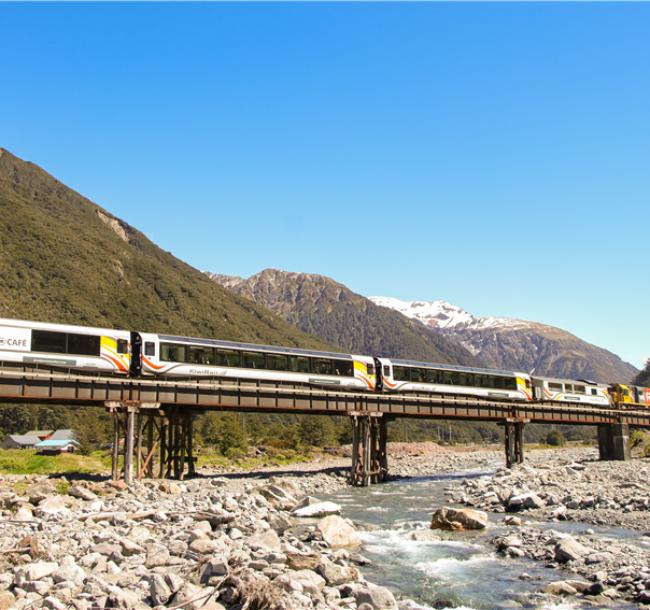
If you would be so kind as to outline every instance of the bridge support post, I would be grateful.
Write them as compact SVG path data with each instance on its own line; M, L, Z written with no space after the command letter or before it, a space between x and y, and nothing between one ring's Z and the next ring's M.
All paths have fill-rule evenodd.
M162 408L159 403L135 403L107 402L106 407L112 412L114 425L113 438L112 467L112 478L117 481L122 475L126 484L131 484L135 478L153 477L156 471L155 462L158 456L158 478L174 477L181 480L195 474L195 459L193 455L193 412L172 407ZM124 460L120 469L120 458ZM134 476L134 456L135 458L135 477Z
M516 464L524 463L524 427L526 422L521 420L512 421L508 419L504 424L505 447L506 467L511 468Z
M386 480L388 471L387 452L387 419L383 417L381 413L365 414L355 412L350 414L352 426L352 463L350 481L353 486L366 486L372 483L378 483Z
M630 459L629 440L629 424L619 423L617 424L604 424L598 426L598 436L599 456L600 460L608 460L625 461Z

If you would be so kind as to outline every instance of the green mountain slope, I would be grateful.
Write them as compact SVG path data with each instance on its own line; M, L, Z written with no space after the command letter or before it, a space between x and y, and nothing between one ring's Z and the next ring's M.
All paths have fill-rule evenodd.
M239 295L247 297L269 309L303 331L314 335L354 353L401 358L409 358L431 362L450 362L471 365L481 365L479 361L457 342L451 341L432 332L418 322L410 320L397 312L376 305L366 298L353 292L343 285L323 276L303 273L292 273L271 269L267 269L247 279L221 275L209 274L214 280Z
M175 333L189 335L308 347L327 347L320 340L305 335L265 309L220 287L203 274L155 245L143 234L61 183L38 167L0 149L0 250L0 317L17 318Z

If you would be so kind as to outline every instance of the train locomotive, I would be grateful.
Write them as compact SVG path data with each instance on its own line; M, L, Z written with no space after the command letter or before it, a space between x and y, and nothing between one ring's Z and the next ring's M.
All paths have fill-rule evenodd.
M484 399L568 403L604 407L650 408L650 388L619 384L610 385L584 380L571 380L537 376L522 372L429 363L407 360L209 339L192 338L143 332L6 319L0 319L0 361L44 365L134 377L207 378L232 378L276 382L281 381L367 392L411 392L425 394L473 396Z

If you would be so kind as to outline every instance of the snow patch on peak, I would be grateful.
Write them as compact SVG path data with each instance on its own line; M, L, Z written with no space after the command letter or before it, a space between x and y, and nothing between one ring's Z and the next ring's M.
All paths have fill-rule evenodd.
M466 328L477 329L490 328L494 329L507 327L511 328L527 326L531 323L521 320L498 317L478 317L474 316L460 307L442 300L430 301L405 301L391 297L368 297L371 301L377 305L395 310L410 318L417 320L430 327L442 329L457 328Z

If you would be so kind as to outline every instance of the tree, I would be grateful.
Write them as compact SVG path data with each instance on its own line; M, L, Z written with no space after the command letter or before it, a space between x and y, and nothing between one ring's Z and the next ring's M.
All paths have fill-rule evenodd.
M553 446L563 446L566 442L563 434L560 430L556 429L552 429L546 436L546 444Z
M221 453L225 455L229 450L234 448L246 451L248 447L248 443L242 428L240 418L237 414L230 413L221 415L220 420L220 426L217 438L217 444Z

